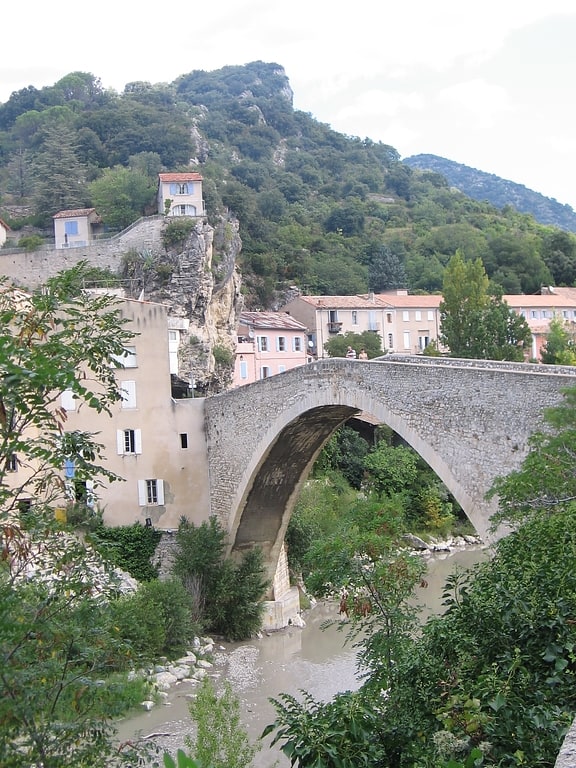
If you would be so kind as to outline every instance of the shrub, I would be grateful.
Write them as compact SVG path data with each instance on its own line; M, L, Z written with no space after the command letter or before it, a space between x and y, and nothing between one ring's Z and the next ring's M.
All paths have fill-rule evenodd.
M185 520L181 522L177 535L178 549L174 560L173 573L182 580L193 600L193 615L199 619L207 630L221 634L231 640L244 640L260 629L262 610L261 601L267 587L261 550L255 549L245 554L239 564L225 559L226 534L215 517L211 517L209 521L197 526Z
M118 598L111 606L113 622L122 638L131 645L134 655L139 659L150 660L162 655L172 657L184 650L194 634L194 630L191 619L189 597L182 583L177 578L164 581L156 580L142 584L135 593Z
M150 562L153 556L162 534L151 527L146 527L136 523L131 526L108 527L101 522L91 535L90 540L99 553L113 564L129 573L134 578L140 581L148 581L158 577L158 569Z
M27 252L35 251L41 247L45 243L42 237L38 235L28 235L21 238L18 243L18 246L26 249Z
M183 245L186 241L195 225L195 221L187 217L178 217L168 223L162 232L162 241L165 248L178 247Z

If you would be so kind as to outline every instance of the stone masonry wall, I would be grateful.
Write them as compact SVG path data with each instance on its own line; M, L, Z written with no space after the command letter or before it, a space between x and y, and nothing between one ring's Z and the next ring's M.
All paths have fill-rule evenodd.
M154 253L159 253L162 249L161 234L164 223L164 216L151 216L139 220L119 234L108 239L97 240L88 246L68 249L56 249L52 246L43 248L33 252L0 250L0 276L8 277L15 285L32 290L42 285L47 278L55 276L60 271L71 268L83 260L94 266L117 272L121 264L122 256L132 249Z

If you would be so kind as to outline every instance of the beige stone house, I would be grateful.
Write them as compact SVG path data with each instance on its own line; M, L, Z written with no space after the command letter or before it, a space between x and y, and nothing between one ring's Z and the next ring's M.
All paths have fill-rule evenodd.
M80 247L86 247L93 239L95 233L102 223L101 219L95 208L64 210L59 212L53 216L54 225L55 245L57 249Z
M360 334L368 330L379 334L383 351L411 354L421 353L431 341L437 339L439 331L439 306L442 296L411 296L404 289L385 293L350 296L300 296L283 306L282 310L287 312L306 326L314 354L321 358L327 356L324 345L333 335L344 335L349 332Z
M202 186L203 178L198 172L179 172L177 173L160 173L159 178L157 198L158 204L158 213L164 215L172 217L183 216L199 217L205 215Z
M73 456L62 468L62 479L67 490L62 506L80 499L102 510L105 523L111 525L149 524L160 530L176 530L182 515L198 524L207 518L210 503L207 461L205 445L197 445L194 436L203 434L203 400L193 398L175 399L172 395L170 370L169 319L164 305L149 302L124 299L121 303L121 311L135 335L115 375L122 399L111 407L111 415L96 412L73 398L71 390L62 392L58 403L66 412L65 431L85 430L96 434L96 441L102 445L106 468L123 479L95 489L92 484L75 480ZM11 486L17 487L25 477L26 471L14 456L14 470L9 479ZM34 503L33 499L22 498L23 503Z

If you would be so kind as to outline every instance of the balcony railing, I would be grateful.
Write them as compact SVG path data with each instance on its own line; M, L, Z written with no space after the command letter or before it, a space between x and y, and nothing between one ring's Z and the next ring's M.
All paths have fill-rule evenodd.
M342 322L328 322L328 332L332 334L336 334L339 333L342 327Z

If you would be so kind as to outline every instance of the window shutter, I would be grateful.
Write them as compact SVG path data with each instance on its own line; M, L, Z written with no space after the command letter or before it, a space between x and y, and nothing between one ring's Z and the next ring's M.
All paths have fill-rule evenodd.
M177 186L175 183L171 183L170 186L170 194L172 195L176 195L177 193Z
M117 431L117 454L119 455L123 455L124 453L124 431L119 429Z
M76 402L74 398L72 390L68 389L61 393L61 406L67 411L76 411Z
M141 429L137 429L133 432L135 432L135 453L137 454L141 454L142 452L142 438Z
M94 508L95 502L94 481L90 480L86 480L86 505L90 508Z
M124 381L120 383L120 387L122 399L122 408L136 408L136 381Z
M146 506L147 502L146 485L146 480L137 480L138 488L138 497L140 506Z
M163 480L161 479L157 479L156 483L157 489L157 501L158 505L164 505L164 489Z

